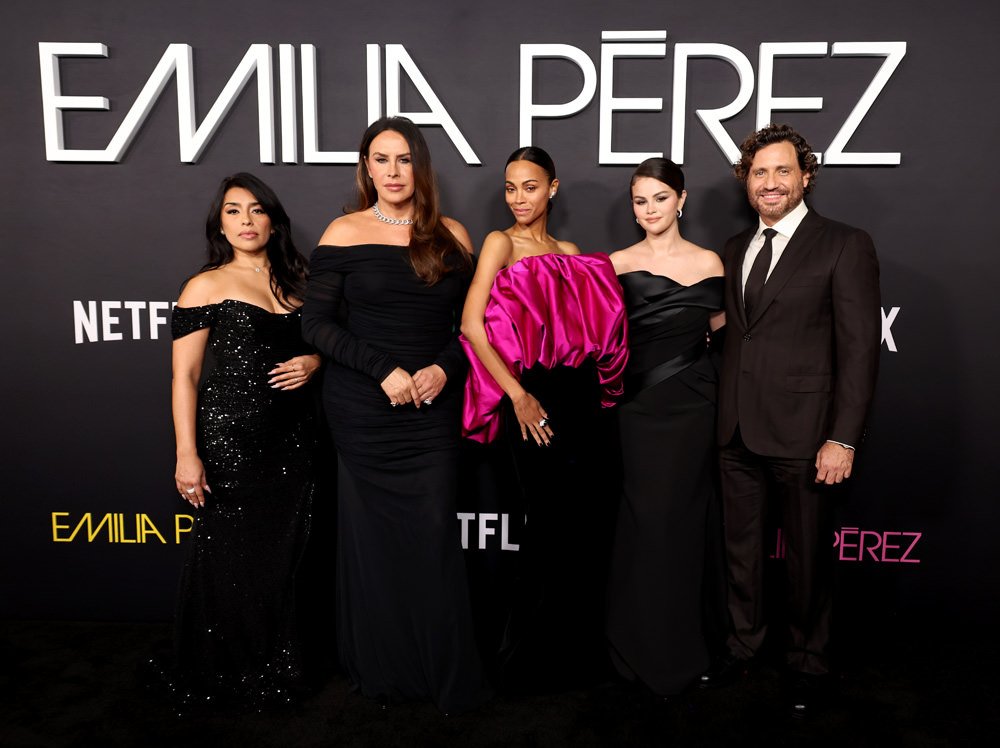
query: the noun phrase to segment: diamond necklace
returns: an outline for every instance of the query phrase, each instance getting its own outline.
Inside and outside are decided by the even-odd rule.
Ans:
[[[377,200],[376,202],[372,207],[373,212],[377,220],[384,223],[392,225],[410,225],[414,223],[413,218],[405,219],[397,219],[388,217],[380,212]]]

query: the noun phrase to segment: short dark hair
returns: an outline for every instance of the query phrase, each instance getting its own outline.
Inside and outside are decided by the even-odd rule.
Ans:
[[[641,162],[633,173],[629,185],[630,191],[639,178],[653,178],[669,186],[680,196],[684,189],[685,180],[684,175],[679,166],[669,159],[658,157],[652,157]]]
[[[765,147],[782,142],[788,142],[795,148],[799,167],[809,178],[802,192],[808,193],[814,185],[819,165],[817,159],[810,146],[804,137],[787,124],[770,124],[748,136],[740,146],[741,158],[733,166],[733,174],[745,185],[749,175],[751,164],[756,153]]]

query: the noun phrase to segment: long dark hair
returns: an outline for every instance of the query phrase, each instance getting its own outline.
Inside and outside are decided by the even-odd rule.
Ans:
[[[250,192],[270,219],[273,232],[266,246],[266,252],[270,266],[270,289],[282,307],[291,310],[296,308],[289,299],[304,299],[306,262],[293,243],[290,219],[274,191],[256,176],[245,171],[223,178],[211,205],[206,222],[206,236],[208,243],[208,260],[200,271],[216,269],[233,261],[234,251],[221,231],[221,214],[226,193],[233,188],[241,188]]]
[[[508,158],[504,167],[509,166],[512,162],[524,160],[532,163],[540,167],[547,174],[550,184],[556,179],[556,171],[553,159],[544,149],[536,146],[527,146],[516,149]],[[547,206],[547,211],[551,212],[553,205],[551,197]]]
[[[408,117],[381,117],[366,129],[359,147],[359,159],[356,171],[356,199],[353,213],[367,210],[377,201],[378,195],[365,164],[372,141],[384,131],[393,131],[402,136],[408,144],[414,181],[413,208],[413,221],[409,246],[409,259],[415,273],[429,285],[433,285],[454,267],[456,258],[460,265],[471,268],[473,262],[464,248],[442,221],[437,188],[428,147],[420,130]]]

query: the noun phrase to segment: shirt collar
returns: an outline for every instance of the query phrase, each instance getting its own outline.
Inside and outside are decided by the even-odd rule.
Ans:
[[[803,199],[795,208],[772,226],[768,227],[759,217],[759,223],[758,230],[755,237],[759,237],[766,228],[772,228],[779,234],[787,238],[791,237],[808,212],[808,209]]]

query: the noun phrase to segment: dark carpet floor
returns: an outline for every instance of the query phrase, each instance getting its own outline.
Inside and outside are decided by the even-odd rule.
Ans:
[[[350,691],[344,676],[332,675],[318,693],[299,705],[265,713],[179,715],[138,684],[135,667],[170,630],[165,625],[7,621],[0,623],[0,746],[7,748],[35,746],[612,746],[834,745],[844,747],[991,745],[1000,734],[1000,700],[995,678],[998,649],[985,638],[945,637],[932,641],[913,632],[905,640],[883,636],[854,650],[843,666],[836,699],[814,719],[802,723],[786,717],[781,708],[780,678],[776,670],[763,666],[747,680],[716,692],[691,692],[668,704],[656,703],[635,690],[613,682],[578,691],[522,698],[499,697],[474,713],[445,718],[427,704],[403,704],[384,710]]]

